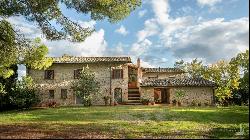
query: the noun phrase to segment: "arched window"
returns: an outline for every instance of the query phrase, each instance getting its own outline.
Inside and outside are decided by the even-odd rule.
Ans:
[[[121,103],[122,101],[122,89],[120,88],[115,88],[114,91],[114,98],[117,103]]]

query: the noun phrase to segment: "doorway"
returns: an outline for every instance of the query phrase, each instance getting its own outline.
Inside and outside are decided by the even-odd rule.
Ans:
[[[170,89],[168,88],[162,88],[161,91],[161,103],[171,104],[170,103]]]

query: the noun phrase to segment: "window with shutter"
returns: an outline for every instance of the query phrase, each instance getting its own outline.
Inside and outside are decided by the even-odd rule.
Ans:
[[[44,78],[47,79],[51,79],[49,80],[54,79],[54,70],[45,70],[45,74]]]
[[[121,69],[113,69],[112,74],[112,78],[115,79],[122,79],[123,77],[123,70]]]
[[[49,90],[49,97],[50,99],[54,99],[54,90]]]
[[[76,69],[78,70],[74,70],[74,79],[78,79],[80,76],[82,69]]]
[[[62,99],[66,99],[67,97],[67,89],[61,89],[61,97]]]

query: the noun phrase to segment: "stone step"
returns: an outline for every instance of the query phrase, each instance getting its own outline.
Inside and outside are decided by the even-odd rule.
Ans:
[[[130,88],[129,87],[128,92],[139,92],[139,88]]]
[[[128,102],[124,105],[142,105],[142,103],[130,103]]]
[[[140,95],[140,93],[138,92],[128,92],[128,95]]]
[[[128,97],[128,100],[140,100],[140,97]]]
[[[140,97],[140,94],[128,94],[128,97]]]
[[[140,103],[142,101],[138,100],[127,100],[128,103]]]

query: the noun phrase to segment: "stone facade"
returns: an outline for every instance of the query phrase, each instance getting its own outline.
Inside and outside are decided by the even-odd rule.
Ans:
[[[140,67],[140,59],[138,59],[136,65],[132,64],[129,57],[76,57],[65,55],[61,57],[54,57],[52,66],[51,66],[46,70],[54,70],[54,78],[50,80],[44,78],[45,76],[45,71],[41,70],[27,69],[27,74],[32,77],[34,81],[39,87],[41,97],[43,101],[54,100],[62,105],[67,105],[79,103],[76,96],[71,88],[71,84],[74,80],[74,70],[81,69],[84,67],[88,67],[95,75],[97,81],[100,82],[100,93],[93,95],[92,102],[95,105],[104,105],[105,103],[103,97],[108,95],[111,96],[111,101],[112,105],[119,98],[119,102],[140,102],[139,98],[146,96],[153,102],[156,96],[165,100],[167,98],[167,103],[171,103],[176,98],[175,94],[177,90],[183,90],[186,96],[181,99],[182,105],[188,105],[193,102],[204,104],[213,104],[213,86],[214,88],[213,82],[202,79],[191,79],[186,77],[184,71],[176,68],[144,68]],[[122,71],[121,77],[114,77],[114,70],[118,69]],[[135,85],[132,86],[131,76],[136,75]],[[62,93],[67,89],[67,99],[62,99]],[[50,90],[54,90],[54,98],[50,100]],[[164,95],[160,93],[164,91]],[[165,94],[166,91],[167,96]],[[160,90],[165,89],[167,90]]]
[[[176,99],[176,92],[177,90],[181,90],[184,91],[185,96],[181,98],[180,101],[183,106],[193,105],[192,104],[192,102],[196,104],[196,106],[199,102],[201,105],[205,105],[205,104],[209,105],[213,105],[214,104],[214,100],[213,87],[160,87],[162,88],[156,87],[141,87],[141,94],[147,96],[148,98],[149,96],[151,100],[154,100],[154,95],[156,94],[160,95],[159,96],[161,100],[161,91],[156,89],[165,89],[169,90],[170,98],[169,96],[169,101],[172,105],[172,101]]]
[[[213,88],[211,87],[175,87],[174,89],[173,87],[170,96],[170,102],[171,104],[173,100],[176,99],[176,94],[175,94],[177,90],[181,90],[184,91],[184,97],[182,97],[180,102],[184,105],[191,105],[192,103],[192,102],[196,104],[200,103],[202,105],[206,105],[204,104],[210,105],[214,104]]]
[[[127,98],[128,86],[127,87],[128,82],[127,69],[128,71],[127,64],[115,63],[91,63],[87,64],[75,63],[58,63],[60,64],[54,63],[52,66],[47,69],[50,70],[54,70],[54,79],[52,80],[48,80],[44,79],[44,75],[45,71],[43,70],[39,70],[29,69],[27,73],[28,73],[28,75],[32,77],[34,81],[40,88],[40,94],[43,100],[43,101],[50,100],[49,97],[49,90],[54,90],[54,100],[62,105],[76,104],[76,97],[74,94],[73,90],[71,88],[71,82],[77,79],[74,79],[74,70],[78,69],[82,69],[84,67],[89,67],[90,71],[94,72],[95,74],[96,79],[100,82],[100,94],[97,94],[93,99],[93,104],[96,105],[103,105],[104,103],[103,97],[106,95],[110,95],[110,93],[113,98],[114,96],[114,89],[116,88],[120,88],[122,89],[122,93],[123,99]],[[123,69],[123,78],[121,79],[112,79],[111,74],[113,69]],[[61,95],[61,89],[67,89],[67,98],[62,100]],[[114,99],[111,100],[114,101]]]

